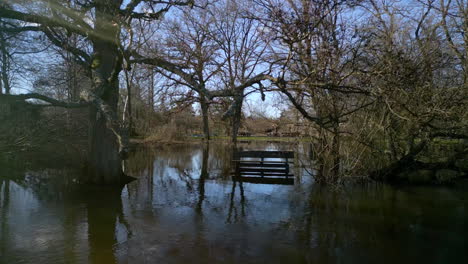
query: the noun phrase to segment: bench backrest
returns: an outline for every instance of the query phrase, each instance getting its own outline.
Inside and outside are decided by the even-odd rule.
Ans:
[[[233,156],[234,160],[238,160],[242,158],[275,158],[290,159],[294,158],[294,152],[290,151],[237,151],[239,152],[235,152]]]
[[[290,151],[238,151],[233,153],[233,158],[234,165],[233,178],[235,181],[267,184],[283,184],[290,185],[294,184],[294,175],[290,173],[290,164],[294,162],[294,152]],[[281,161],[264,160],[270,158],[281,159]]]

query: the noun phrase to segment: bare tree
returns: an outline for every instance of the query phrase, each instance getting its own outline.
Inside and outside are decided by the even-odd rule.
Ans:
[[[10,98],[17,100],[23,100],[27,98],[35,98],[55,106],[72,107],[91,105],[89,149],[89,169],[90,181],[101,183],[117,183],[125,181],[121,168],[121,160],[126,148],[126,139],[122,138],[117,113],[117,107],[119,95],[119,75],[122,70],[124,58],[128,58],[127,53],[123,48],[121,38],[122,31],[128,28],[132,20],[137,19],[156,20],[173,5],[191,5],[193,1],[183,1],[172,3],[168,3],[157,1],[133,0],[124,5],[122,0],[64,1],[59,0],[47,1],[37,1],[28,4],[21,1],[8,0],[0,4],[0,18],[32,24],[38,26],[22,26],[11,31],[28,31],[33,30],[42,32],[55,45],[73,54],[77,62],[89,69],[93,82],[92,88],[87,94],[82,96],[83,103],[65,103],[37,94],[18,95]],[[84,48],[74,47],[67,42],[66,35],[74,35],[87,43]],[[142,11],[143,9],[156,11]]]
[[[210,139],[209,120],[209,112],[210,100],[209,95],[202,91],[214,91],[208,87],[213,85],[213,80],[220,71],[220,65],[217,61],[219,50],[217,43],[214,41],[209,31],[209,26],[213,21],[214,17],[209,14],[207,9],[199,9],[192,11],[184,10],[178,20],[173,20],[165,22],[165,27],[167,31],[167,36],[165,42],[167,56],[169,60],[179,65],[183,65],[192,71],[198,87],[194,87],[194,83],[188,83],[179,77],[175,80],[171,75],[166,74],[166,77],[174,80],[177,84],[188,87],[196,92],[202,115],[204,137],[205,141]]]
[[[210,31],[219,46],[223,63],[222,70],[219,77],[224,87],[232,93],[232,104],[225,114],[223,118],[230,118],[232,126],[231,135],[231,140],[234,145],[237,143],[237,136],[241,121],[243,103],[246,96],[251,92],[260,90],[264,100],[263,87],[261,81],[266,80],[269,69],[265,63],[265,51],[267,47],[267,43],[262,34],[262,25],[256,20],[250,17],[248,11],[254,7],[252,2],[248,1],[226,1],[214,7],[211,12],[215,18]],[[248,92],[247,88],[252,88],[256,86],[258,87],[252,91]]]
[[[449,30],[445,16],[438,13],[448,7],[439,7],[435,1],[415,1],[412,11],[405,5],[380,1],[371,1],[363,7],[370,15],[367,25],[361,28],[361,33],[367,40],[361,67],[369,74],[363,80],[372,86],[372,94],[378,102],[367,115],[368,120],[379,126],[372,126],[372,137],[369,128],[367,140],[375,149],[383,149],[388,155],[379,157],[381,164],[374,164],[374,169],[384,167],[379,172],[381,177],[394,180],[400,171],[422,168],[453,168],[452,158],[448,158],[445,163],[431,164],[427,160],[421,161],[418,157],[430,156],[429,152],[437,145],[436,137],[454,138],[466,138],[466,131],[463,127],[467,119],[466,113],[461,110],[466,103],[466,93],[463,60],[453,48],[454,42],[450,36],[453,28]],[[446,153],[447,156],[460,155],[460,153]],[[417,12],[418,16],[413,15]]]
[[[285,95],[303,116],[315,125],[316,133],[313,138],[315,143],[314,148],[318,155],[318,172],[317,179],[332,182],[336,181],[341,172],[341,152],[343,124],[348,116],[371,104],[373,102],[359,96],[369,93],[365,88],[352,85],[352,77],[355,70],[353,66],[359,50],[359,42],[353,41],[349,23],[346,21],[347,1],[289,1],[283,4],[276,0],[256,1],[263,7],[264,23],[274,44],[271,46],[272,62],[276,70],[277,78],[272,79],[281,92]]]
[[[133,62],[151,64],[166,72],[166,77],[180,85],[188,87],[197,93],[204,117],[205,138],[208,138],[208,109],[211,99],[219,97],[234,97],[233,103],[224,116],[233,118],[232,140],[235,144],[239,126],[243,99],[246,95],[245,90],[267,79],[266,73],[268,69],[259,70],[262,59],[262,54],[265,49],[258,30],[259,24],[254,20],[247,17],[245,11],[249,6],[241,6],[242,1],[222,1],[214,5],[210,5],[207,11],[202,11],[195,15],[186,13],[183,21],[171,25],[172,30],[167,34],[171,41],[166,43],[170,48],[162,53],[157,49],[144,56],[136,51],[132,52]],[[221,81],[222,85],[216,84]]]

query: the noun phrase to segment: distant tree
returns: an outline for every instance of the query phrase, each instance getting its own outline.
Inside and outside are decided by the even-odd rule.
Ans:
[[[231,134],[231,140],[235,145],[237,142],[237,136],[241,123],[242,109],[244,100],[247,95],[252,92],[260,91],[264,100],[264,97],[262,81],[266,80],[270,70],[265,62],[265,54],[268,44],[262,34],[262,25],[256,20],[250,17],[248,11],[254,9],[254,4],[250,1],[238,0],[240,1],[225,1],[214,7],[211,12],[215,15],[210,31],[218,45],[221,51],[220,56],[223,63],[219,76],[224,88],[232,93],[232,103],[230,107],[224,115],[224,118],[230,118],[232,127]],[[246,89],[257,87],[248,93]]]
[[[268,69],[259,70],[262,59],[262,54],[265,49],[258,30],[259,24],[254,20],[243,15],[248,8],[248,1],[226,1],[206,5],[207,10],[196,14],[186,13],[181,20],[172,23],[167,36],[168,40],[166,50],[156,49],[144,52],[144,56],[136,52],[132,54],[135,58],[132,62],[151,64],[166,72],[166,77],[180,85],[185,86],[196,92],[202,109],[205,132],[205,137],[208,138],[208,108],[211,100],[218,97],[233,97],[233,103],[223,117],[232,117],[232,142],[236,144],[236,138],[240,123],[240,118],[243,100],[246,95],[245,90],[250,87],[258,85],[266,78],[265,73]]]
[[[185,66],[193,71],[195,82],[187,82],[179,77],[173,79],[172,75],[166,75],[167,78],[172,79],[179,85],[185,86],[197,93],[195,99],[200,105],[203,124],[204,139],[210,140],[209,115],[210,97],[203,91],[213,91],[214,82],[213,80],[219,72],[221,64],[217,58],[219,55],[219,48],[217,44],[210,35],[209,26],[213,21],[214,17],[210,15],[207,9],[200,9],[190,13],[188,10],[184,10],[178,19],[168,21],[163,25],[166,29],[167,35],[164,43],[167,55],[167,59],[176,64]],[[192,100],[189,96],[187,99]]]

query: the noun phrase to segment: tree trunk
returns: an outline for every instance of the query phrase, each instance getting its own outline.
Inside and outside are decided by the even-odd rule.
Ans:
[[[124,183],[124,175],[121,166],[121,158],[119,155],[119,144],[116,136],[107,126],[107,119],[93,107],[90,111],[91,118],[90,116],[89,155],[88,165],[89,167],[89,182],[99,184],[117,184]]]
[[[333,158],[332,169],[332,173],[333,181],[336,181],[340,175],[341,168],[340,151],[340,143],[339,126],[338,122],[335,122],[333,130],[333,134],[331,154]]]
[[[93,93],[101,99],[107,108],[109,113],[117,115],[117,110],[119,94],[119,89],[118,74],[122,69],[122,56],[118,48],[120,28],[117,21],[112,21],[117,18],[120,6],[119,1],[100,0],[96,8],[96,24],[95,29],[102,34],[102,38],[93,40],[94,52],[94,59],[93,63],[95,67],[93,73],[94,86]],[[122,170],[122,160],[119,154],[119,140],[115,132],[111,128],[110,120],[93,105],[90,112],[89,155],[88,163],[89,167],[89,181],[93,183],[102,184],[123,184],[127,180]]]
[[[5,71],[8,69],[4,68],[6,69],[2,69],[2,77],[4,88],[5,94],[10,94],[11,88],[9,82],[8,73]]]
[[[127,106],[128,118],[128,129],[129,135],[134,135],[133,127],[133,123],[132,104],[132,88],[131,81],[130,81],[127,86],[128,102]]]
[[[325,151],[326,145],[326,133],[325,133],[323,128],[319,127],[318,130],[318,138],[317,142],[315,142],[314,146],[314,150],[316,154],[316,157],[315,162],[317,166],[317,171],[316,180],[320,182],[325,182],[326,180],[327,173],[326,168],[326,159],[325,155],[326,155]]]
[[[241,121],[242,109],[243,100],[243,96],[238,96],[233,100],[236,100],[235,105],[236,108],[235,109],[234,114],[232,118],[232,129],[231,138],[231,142],[235,147],[237,144],[237,137],[240,126]]]
[[[151,112],[155,112],[154,101],[155,92],[154,91],[154,82],[155,78],[154,74],[153,69],[150,68],[149,70],[150,72],[150,83],[148,91],[148,103],[151,109]]]
[[[2,64],[1,67],[1,82],[3,83],[4,93],[6,94],[10,94],[10,90],[11,88],[9,82],[9,78],[8,74],[9,68],[9,56],[7,52],[7,48],[6,46],[7,44],[4,38],[3,34],[0,33],[0,50],[2,58],[1,59]],[[2,93],[1,90],[1,84],[0,87],[0,94]]]
[[[202,94],[200,97],[200,104],[202,112],[203,124],[204,140],[210,140],[209,118],[209,105],[206,99]]]

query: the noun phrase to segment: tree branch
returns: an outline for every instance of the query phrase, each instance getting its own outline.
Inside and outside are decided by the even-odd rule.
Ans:
[[[31,99],[36,99],[50,104],[46,105],[42,104],[38,104],[36,105],[45,106],[50,106],[68,108],[79,108],[88,106],[91,104],[88,102],[65,102],[46,96],[36,93],[30,93],[26,94],[20,94],[16,95],[8,94],[0,94],[0,101],[25,101]]]
[[[91,29],[84,29],[80,27],[75,24],[62,20],[55,20],[44,16],[33,14],[29,14],[5,8],[4,6],[0,6],[0,17],[5,18],[23,21],[25,22],[39,24],[43,26],[52,27],[60,27],[65,29],[70,32],[75,33],[84,37],[92,37],[98,39],[104,38]]]

